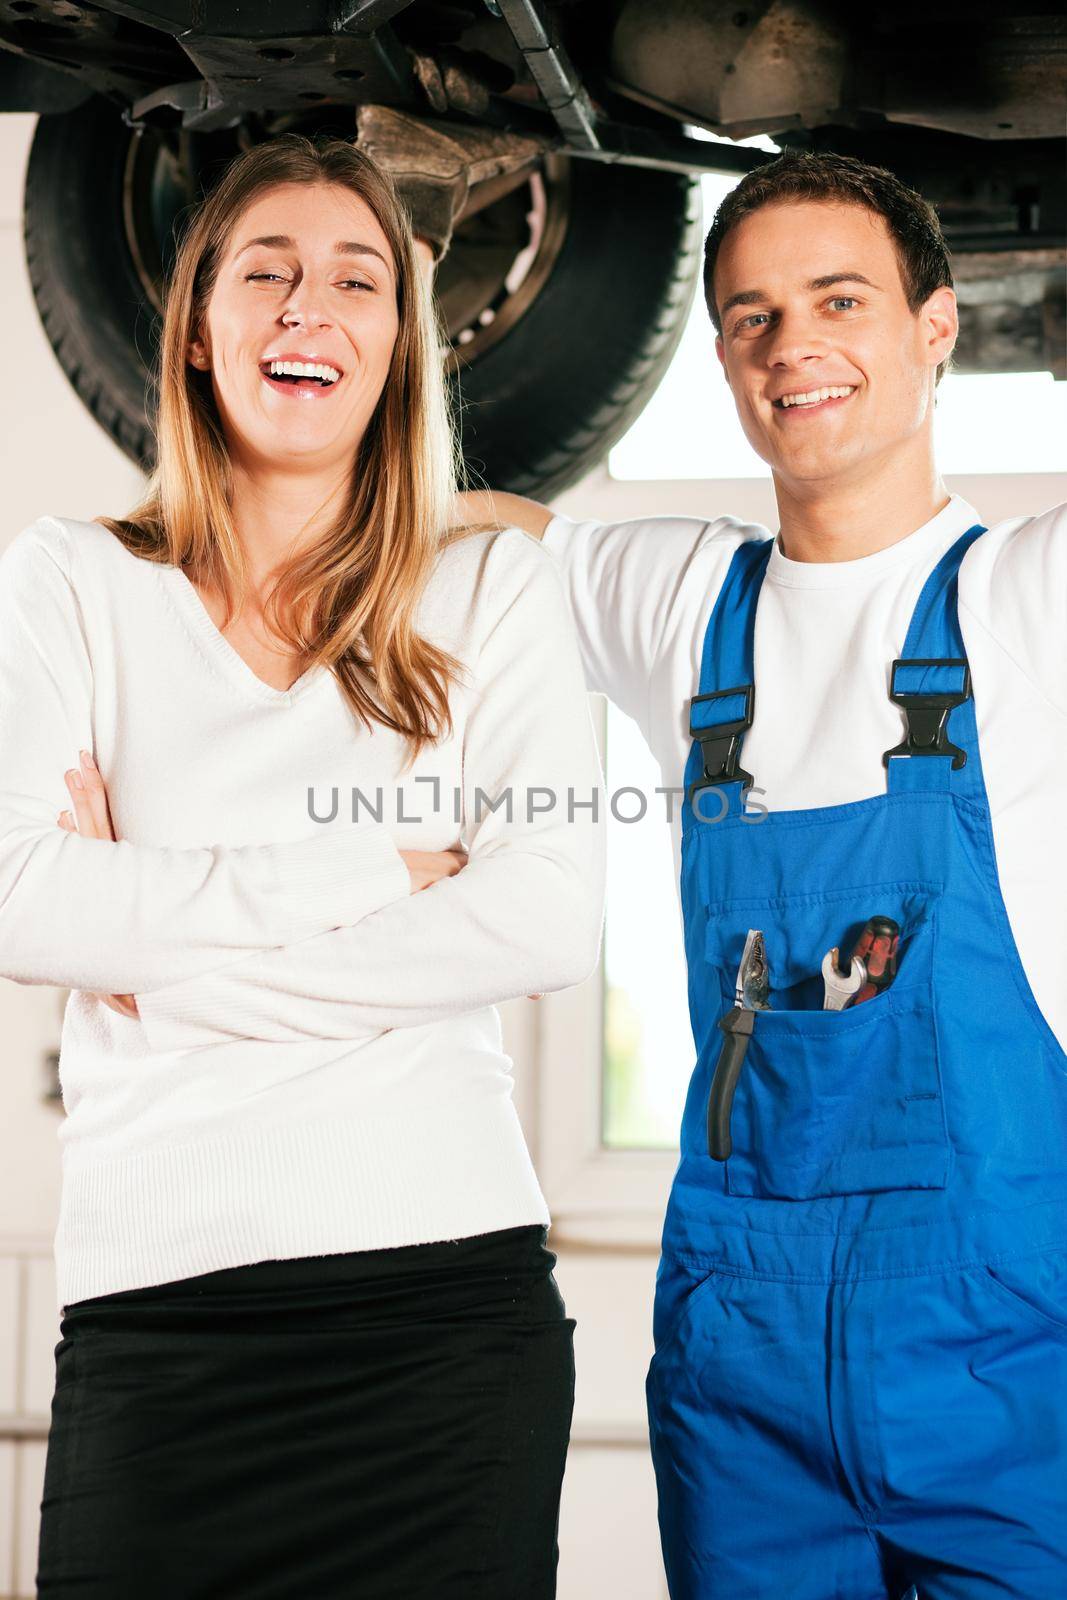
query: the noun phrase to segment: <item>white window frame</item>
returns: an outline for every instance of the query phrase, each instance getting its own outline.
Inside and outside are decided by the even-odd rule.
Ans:
[[[581,985],[545,996],[538,1004],[534,1045],[537,1090],[534,1112],[539,1175],[553,1219],[553,1244],[645,1248],[659,1246],[668,1191],[678,1162],[677,1150],[612,1149],[603,1144],[603,1049],[605,977],[603,944],[596,971]],[[590,706],[602,761],[605,753],[607,702],[602,695],[591,695]]]

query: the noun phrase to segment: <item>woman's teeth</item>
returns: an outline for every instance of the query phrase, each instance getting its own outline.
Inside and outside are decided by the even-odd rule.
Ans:
[[[826,400],[834,398],[845,397],[854,391],[855,386],[836,386],[822,388],[804,393],[797,393],[784,396],[776,403],[785,408],[818,404]]]
[[[336,382],[342,374],[331,366],[320,363],[307,363],[283,361],[271,361],[268,365],[270,376],[275,377],[309,378],[318,380],[325,384]]]

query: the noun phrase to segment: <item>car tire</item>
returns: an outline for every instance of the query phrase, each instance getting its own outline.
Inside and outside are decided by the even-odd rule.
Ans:
[[[681,337],[700,267],[700,185],[684,176],[572,159],[567,166],[566,222],[546,276],[520,317],[484,350],[452,363],[451,383],[470,481],[543,498],[559,493],[595,465],[645,407]],[[31,147],[25,182],[24,237],[29,276],[44,331],[66,376],[88,410],[123,451],[146,473],[154,462],[152,375],[160,330],[159,311],[147,289],[144,256],[139,265],[130,242],[125,194],[131,146],[137,136],[111,101],[93,96],[71,111],[40,116]],[[174,252],[169,218],[154,245],[161,262]]]

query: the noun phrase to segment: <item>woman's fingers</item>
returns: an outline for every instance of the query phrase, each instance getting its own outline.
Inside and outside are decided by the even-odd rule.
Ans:
[[[97,837],[96,826],[88,794],[85,788],[78,768],[71,768],[63,775],[73,804],[77,832],[88,837]]]
[[[84,836],[114,841],[115,837],[106,791],[102,778],[89,752],[81,751],[79,767],[68,769],[65,775],[68,791],[73,801],[77,832]]]
[[[411,893],[420,892],[445,877],[455,876],[468,862],[468,854],[461,847],[453,850],[437,851],[414,851],[404,850],[398,851],[408,867],[411,878]]]
[[[59,814],[56,822],[64,831],[75,832],[86,836],[114,840],[115,835],[111,821],[105,786],[87,752],[81,752],[82,760],[80,769],[70,769],[65,775],[69,792],[74,800],[76,817],[67,809]],[[140,1013],[134,996],[97,993],[96,997],[111,1009],[126,1017],[138,1018]],[[81,786],[74,781],[76,775],[82,778]]]
[[[139,1012],[134,995],[101,995],[97,996],[108,1006],[120,1014],[134,1018],[139,1017]]]
[[[87,797],[94,825],[95,837],[114,840],[106,791],[103,780],[90,752],[83,749],[80,753],[80,775],[84,786],[82,791]]]

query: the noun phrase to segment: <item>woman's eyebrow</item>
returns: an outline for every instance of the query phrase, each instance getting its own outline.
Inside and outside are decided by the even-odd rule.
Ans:
[[[380,260],[388,270],[389,264],[380,251],[365,243],[358,241],[337,241],[334,247],[334,253],[340,255],[371,255]],[[245,242],[235,254],[234,260],[246,250],[257,245],[280,248],[291,248],[294,244],[292,236],[276,234],[259,236]]]

